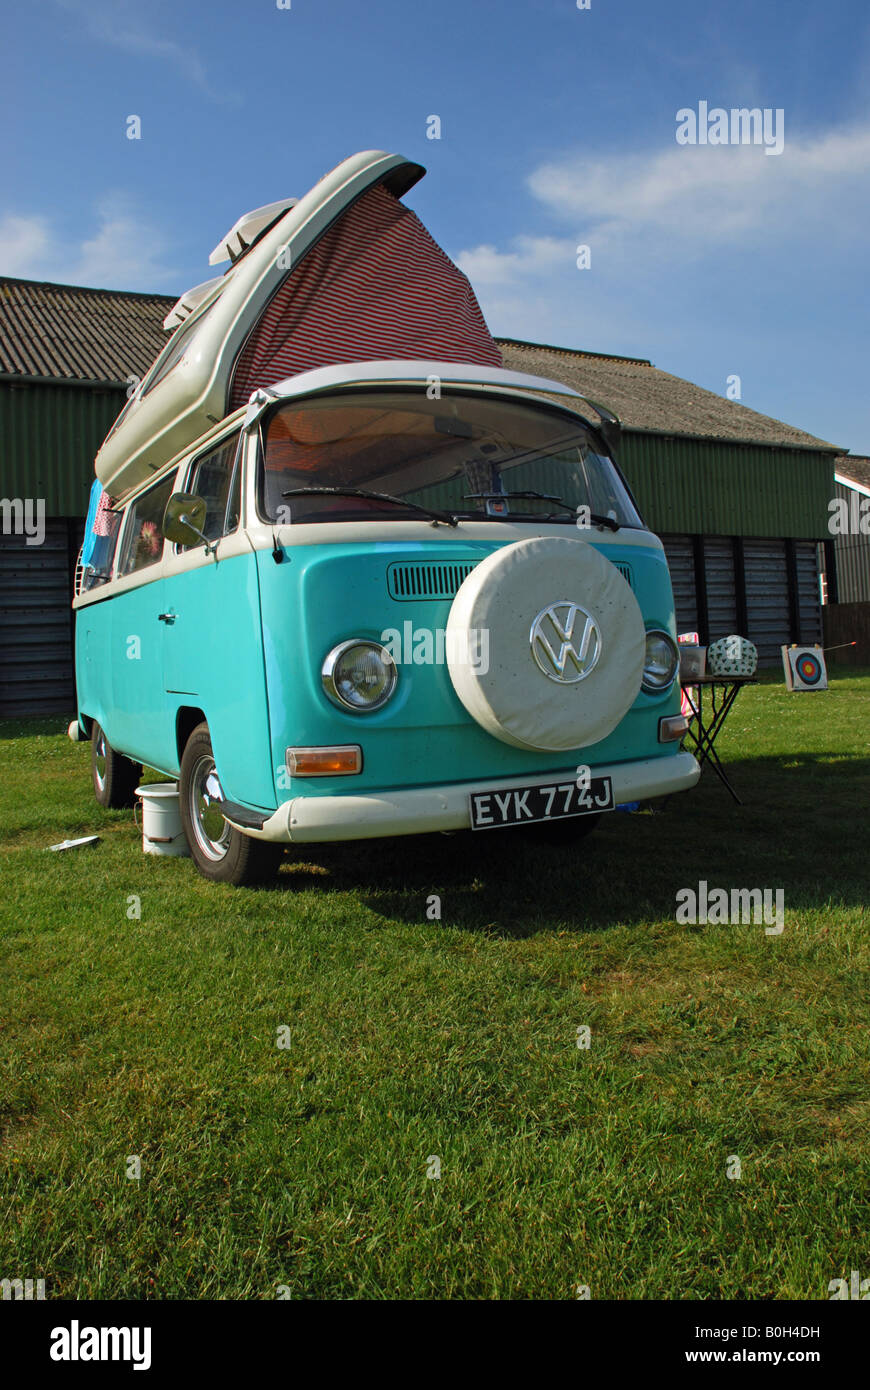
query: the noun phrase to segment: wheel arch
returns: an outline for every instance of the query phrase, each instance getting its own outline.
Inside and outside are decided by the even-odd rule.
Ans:
[[[176,715],[176,742],[177,754],[179,769],[186,744],[196,727],[203,722],[208,722],[205,712],[199,706],[179,706]]]

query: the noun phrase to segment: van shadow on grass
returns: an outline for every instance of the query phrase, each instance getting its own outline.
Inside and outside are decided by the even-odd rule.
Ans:
[[[695,790],[649,804],[638,813],[609,812],[590,835],[571,845],[556,845],[525,829],[393,838],[291,849],[279,887],[324,893],[351,891],[374,913],[389,920],[417,925],[426,920],[426,901],[435,893],[441,898],[442,921],[466,930],[517,938],[551,930],[598,931],[615,925],[674,918],[677,890],[706,881],[710,888],[784,888],[786,911],[821,907],[832,901],[850,908],[870,901],[870,869],[865,850],[864,809],[870,800],[870,760],[833,754],[798,755],[729,762],[727,774],[745,803],[738,806],[708,767]]]
[[[42,737],[49,738],[66,736],[69,725],[76,716],[72,710],[69,714],[37,715],[0,719],[0,741],[15,740],[24,737]]]

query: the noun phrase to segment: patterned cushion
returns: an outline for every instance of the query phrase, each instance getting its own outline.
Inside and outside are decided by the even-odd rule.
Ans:
[[[707,650],[707,673],[713,675],[752,676],[756,672],[758,661],[758,650],[751,641],[736,635],[729,635],[710,644]]]

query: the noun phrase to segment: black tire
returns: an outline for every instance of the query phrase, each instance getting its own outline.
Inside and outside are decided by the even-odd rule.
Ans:
[[[275,876],[283,854],[283,845],[252,838],[227,823],[216,806],[209,801],[219,790],[211,740],[207,723],[203,722],[190,735],[182,757],[179,781],[179,806],[182,823],[194,863],[199,872],[210,881],[240,885],[264,882]],[[207,786],[214,778],[213,791]]]
[[[119,809],[132,806],[135,801],[135,790],[142,777],[142,765],[132,761],[112,748],[98,722],[94,721],[91,734],[91,769],[95,798],[101,806],[111,809]]]

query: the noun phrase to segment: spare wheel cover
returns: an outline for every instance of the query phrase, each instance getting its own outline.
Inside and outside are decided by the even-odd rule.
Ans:
[[[454,689],[469,714],[491,735],[514,746],[552,751],[578,749],[601,741],[618,725],[639,694],[645,654],[645,628],[641,612],[626,580],[611,562],[585,540],[561,537],[531,539],[502,547],[483,560],[462,583],[453,602],[447,626],[447,663]],[[489,662],[477,659],[475,642],[488,633],[488,646],[479,649]]]

